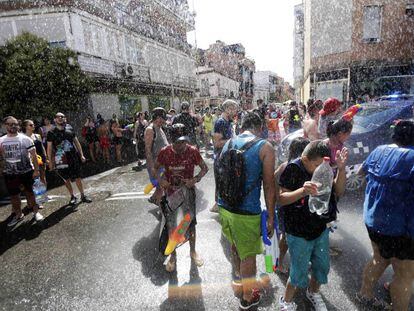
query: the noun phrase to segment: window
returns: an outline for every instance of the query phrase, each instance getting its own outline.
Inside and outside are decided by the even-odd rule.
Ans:
[[[406,14],[407,16],[412,18],[413,16],[414,18],[414,3],[409,3],[411,4],[407,4],[406,7]]]
[[[92,32],[91,25],[88,23],[84,22],[83,25],[84,37],[85,47],[85,51],[88,53],[93,53],[93,49]]]
[[[381,32],[382,6],[366,6],[364,9],[364,14],[363,19],[364,17],[363,32],[363,41],[369,43],[376,42],[380,41]]]
[[[207,79],[202,79],[201,82],[201,94],[199,95],[203,96],[207,96],[211,95],[209,93],[209,80]]]
[[[108,31],[107,36],[108,55],[110,59],[116,59],[116,56],[117,42],[115,37],[115,33],[111,31]]]

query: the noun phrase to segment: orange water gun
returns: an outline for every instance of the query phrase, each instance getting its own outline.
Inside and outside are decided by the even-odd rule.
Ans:
[[[351,121],[355,115],[363,109],[361,105],[359,103],[348,108],[343,115],[342,118],[347,121]]]
[[[171,254],[179,244],[184,242],[186,240],[185,235],[190,225],[191,219],[190,213],[186,213],[183,218],[179,224],[170,235],[168,243],[164,253],[167,256]]]

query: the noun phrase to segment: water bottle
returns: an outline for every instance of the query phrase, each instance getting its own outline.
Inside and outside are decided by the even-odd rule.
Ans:
[[[47,190],[46,185],[39,179],[41,178],[36,178],[33,185],[33,191],[36,199],[36,203],[38,204],[42,204],[46,202],[47,200],[47,196],[46,194]]]
[[[315,195],[310,195],[308,204],[310,212],[320,215],[327,213],[329,209],[329,204],[331,193],[333,180],[334,176],[333,171],[330,165],[330,157],[324,157],[323,161],[316,169],[313,174],[311,181],[318,185],[318,193]]]

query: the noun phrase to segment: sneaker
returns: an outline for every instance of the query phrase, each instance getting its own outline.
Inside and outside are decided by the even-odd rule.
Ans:
[[[371,299],[363,296],[359,293],[357,293],[356,296],[356,301],[361,305],[372,310],[392,310],[392,306],[386,302],[382,300],[377,298],[373,298]]]
[[[7,224],[8,227],[12,227],[14,226],[18,223],[24,219],[24,214],[22,213],[20,217],[18,217],[14,216],[11,221]]]
[[[219,213],[218,205],[216,203],[210,210],[210,212],[217,213]]]
[[[294,311],[298,308],[297,307],[296,303],[292,302],[286,302],[284,301],[284,297],[280,297],[279,302],[279,310],[282,311]]]
[[[40,222],[44,220],[44,217],[38,212],[37,212],[33,214],[33,218],[36,222]]]
[[[240,302],[239,307],[241,310],[251,310],[251,309],[259,304],[261,299],[261,295],[259,290],[255,289],[253,289],[252,293],[252,297],[251,301],[247,301],[243,299],[243,297],[240,298]]]
[[[306,291],[306,296],[313,306],[315,311],[327,311],[327,309],[322,297],[320,293],[311,293],[308,288]]]
[[[77,199],[74,195],[72,196],[71,197],[71,198],[69,202],[69,205],[75,205],[77,203]]]
[[[92,200],[86,196],[84,195],[82,195],[81,198],[81,202],[86,203],[92,203]]]

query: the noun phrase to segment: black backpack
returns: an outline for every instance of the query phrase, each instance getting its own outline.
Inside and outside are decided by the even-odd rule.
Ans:
[[[231,211],[236,211],[245,198],[256,186],[257,182],[254,183],[251,188],[244,192],[246,179],[245,172],[245,160],[243,154],[258,142],[263,139],[257,137],[248,142],[239,149],[233,148],[233,141],[230,140],[227,150],[221,153],[218,159],[215,167],[216,173],[216,184],[218,196],[225,202],[227,206],[226,208]]]

